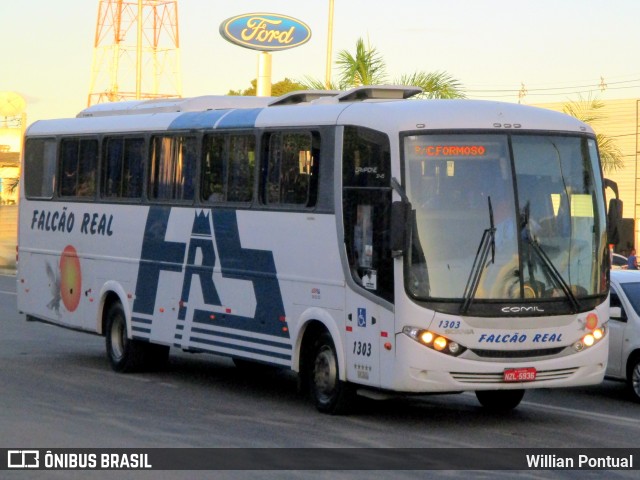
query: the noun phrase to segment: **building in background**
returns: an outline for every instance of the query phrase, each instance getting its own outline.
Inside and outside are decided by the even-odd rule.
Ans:
[[[26,101],[22,96],[14,92],[4,91],[0,93],[0,270],[15,268],[15,259],[17,239],[17,205],[19,196],[17,182],[19,175],[20,158],[23,134],[26,127]]]

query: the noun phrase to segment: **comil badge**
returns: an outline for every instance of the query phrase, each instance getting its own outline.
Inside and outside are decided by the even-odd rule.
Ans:
[[[266,13],[253,13],[239,15],[225,20],[220,26],[220,34],[231,43],[247,48],[262,51],[274,51],[287,49],[299,46],[307,42],[311,37],[311,30],[304,22],[288,16]]]

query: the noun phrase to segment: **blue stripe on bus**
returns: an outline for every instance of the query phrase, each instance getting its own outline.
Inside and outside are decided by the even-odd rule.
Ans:
[[[225,110],[209,110],[211,111],[197,112],[185,112],[174,120],[168,127],[169,130],[186,129],[192,129],[213,128],[217,121],[229,111]]]
[[[256,348],[246,347],[228,343],[205,339],[200,337],[192,337],[191,340],[192,342],[196,342],[216,347],[228,348],[244,352],[258,354],[271,357],[286,360],[290,360],[292,355],[276,353],[269,351],[261,350]]]
[[[229,111],[220,121],[216,126],[216,128],[254,128],[257,117],[263,109],[261,108],[255,108],[253,109],[241,109]]]
[[[138,317],[132,317],[132,321],[135,322],[145,324],[152,324],[152,320],[150,319],[146,319]]]
[[[270,341],[244,335],[215,331],[199,328],[192,328],[191,331],[193,333],[198,333],[212,336],[238,340],[245,341],[266,346],[269,347],[273,347],[291,350],[292,346],[288,344]]]

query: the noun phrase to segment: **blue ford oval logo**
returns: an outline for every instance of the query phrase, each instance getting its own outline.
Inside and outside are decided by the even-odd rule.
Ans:
[[[243,47],[263,51],[282,50],[299,46],[307,42],[311,36],[311,30],[306,24],[294,18],[278,14],[258,13],[253,13],[235,16],[224,21],[220,26],[220,34],[230,42]]]

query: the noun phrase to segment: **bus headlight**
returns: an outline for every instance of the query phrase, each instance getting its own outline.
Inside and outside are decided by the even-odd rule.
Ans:
[[[423,345],[434,350],[453,356],[457,356],[464,352],[466,348],[456,342],[451,340],[446,337],[430,331],[413,327],[403,327],[403,333]]]
[[[579,340],[573,344],[574,350],[578,352],[590,347],[594,345],[600,341],[605,336],[606,332],[606,327],[602,326],[586,334]]]

